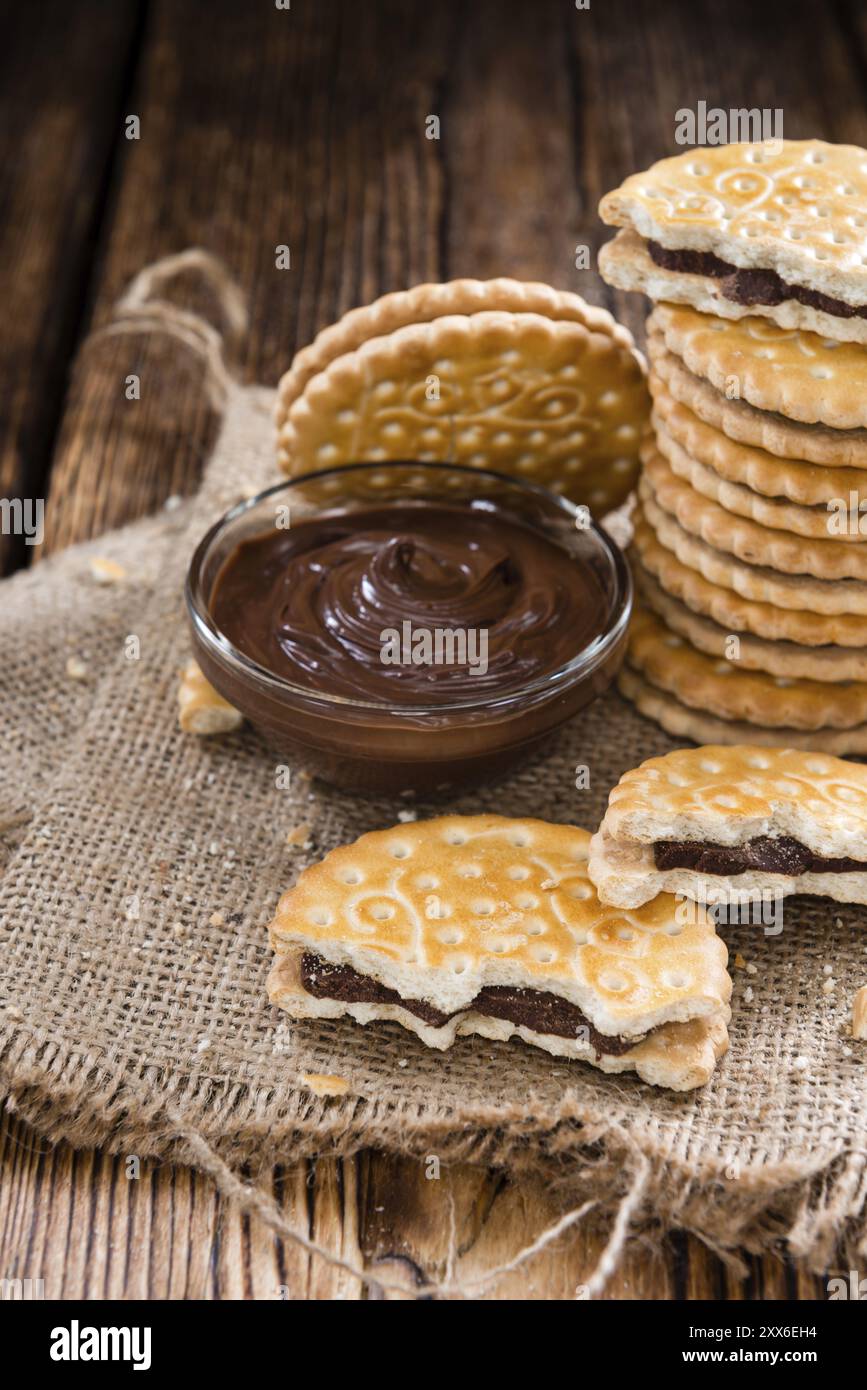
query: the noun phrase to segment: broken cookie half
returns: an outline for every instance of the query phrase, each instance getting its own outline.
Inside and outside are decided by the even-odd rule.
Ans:
[[[835,341],[867,342],[867,152],[859,147],[815,141],[781,140],[690,149],[631,176],[601,199],[601,219],[622,229],[600,254],[599,265],[603,278],[621,289],[640,290],[657,300],[689,304],[700,311],[732,319],[752,315],[768,318],[784,329],[805,329]]]
[[[590,835],[577,827],[483,815],[442,817],[367,834],[302,872],[296,886],[283,895],[270,931],[276,957],[268,982],[270,1000],[301,1020],[350,1016],[362,1025],[379,1020],[397,1021],[431,1047],[444,1050],[465,1033],[505,1041],[515,1036],[554,1055],[582,1059],[607,1072],[633,1071],[650,1083],[682,1091],[705,1083],[726,1047],[731,983],[726,968],[727,952],[703,908],[681,914],[673,897],[660,896],[640,912],[614,910],[601,904],[586,872]]]
[[[843,903],[867,903],[867,767],[822,753],[727,744],[683,749],[652,759],[624,775],[610,795],[607,813],[591,844],[589,871],[601,901],[623,908],[638,909],[661,893],[675,893],[702,903],[747,900],[770,895],[782,897],[797,893],[826,896]]]

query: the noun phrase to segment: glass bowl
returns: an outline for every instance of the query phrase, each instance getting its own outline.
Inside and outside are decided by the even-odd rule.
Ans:
[[[626,562],[615,542],[580,508],[542,487],[489,471],[452,465],[410,461],[346,465],[280,483],[229,510],[205,535],[192,558],[185,589],[195,656],[209,682],[263,733],[285,763],[320,777],[340,789],[372,794],[451,795],[502,776],[528,754],[550,742],[555,731],[609,687],[622,661],[632,604],[632,583]],[[238,545],[273,528],[276,509],[290,507],[291,525],[313,518],[333,520],[364,509],[399,505],[410,525],[413,509],[430,503],[465,507],[491,515],[492,510],[543,535],[575,559],[577,584],[583,566],[591,569],[608,609],[600,617],[598,634],[555,669],[505,694],[427,704],[347,697],[296,685],[243,654],[216,626],[210,604],[221,568]]]

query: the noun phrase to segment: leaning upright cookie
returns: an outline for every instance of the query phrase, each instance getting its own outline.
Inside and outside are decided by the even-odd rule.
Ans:
[[[298,354],[277,388],[278,457],[281,466],[291,477],[351,463],[414,459],[498,470],[548,487],[601,515],[621,504],[633,488],[639,465],[638,450],[650,413],[644,361],[626,328],[576,295],[538,284],[499,279],[486,282],[462,280],[392,294],[349,314]]]
[[[622,289],[643,291],[656,300],[690,304],[698,310],[728,318],[756,315],[769,318],[785,329],[804,329],[837,340],[867,343],[867,150],[810,140],[735,144],[689,150],[630,177],[600,201],[601,219],[623,229],[599,254],[602,278]]]
[[[414,1033],[429,1047],[447,1049],[459,1034],[473,1034],[504,1041],[516,1036],[554,1055],[582,1059],[607,1072],[636,1071],[645,1081],[682,1091],[705,1083],[726,1046],[731,983],[726,970],[726,949],[703,910],[679,922],[674,899],[663,895],[641,912],[624,914],[601,906],[587,876],[588,832],[571,826],[481,814],[473,817],[449,816],[369,833],[308,869],[280,901],[270,934],[277,956],[267,985],[271,1001],[300,1019],[352,1017],[360,1023],[391,1019]]]
[[[781,897],[796,893],[826,896],[841,902],[867,904],[867,768],[826,754],[746,746],[704,746],[651,759],[624,775],[610,794],[608,810],[591,844],[589,874],[602,901],[623,908],[637,909],[660,893],[677,893],[700,902],[721,900],[720,890],[732,889],[747,897],[771,892]]]

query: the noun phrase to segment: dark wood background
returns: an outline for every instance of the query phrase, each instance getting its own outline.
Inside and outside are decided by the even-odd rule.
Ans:
[[[0,496],[46,497],[46,553],[158,508],[169,495],[193,492],[220,420],[204,396],[202,360],[167,337],[89,338],[137,270],[163,255],[200,245],[220,256],[248,299],[250,332],[225,342],[229,362],[242,379],[275,383],[297,348],[350,307],[421,280],[502,274],[541,279],[607,305],[639,333],[645,306],[606,290],[592,270],[575,270],[575,246],[604,240],[596,202],[627,173],[674,150],[675,111],[696,105],[783,108],[786,135],[867,144],[867,10],[855,0],[825,3],[767,0],[593,0],[585,12],[567,0],[294,0],[283,10],[271,0],[32,0],[0,4]],[[44,1277],[48,1296],[210,1298],[367,1296],[359,1284],[275,1241],[267,1229],[220,1203],[210,1182],[187,1170],[151,1167],[134,1183],[109,1156],[50,1147],[8,1115],[0,1135],[0,1277]],[[275,1190],[294,1219],[337,1252],[381,1269],[413,1290],[420,1273],[441,1274],[448,1238],[441,1184],[426,1184],[416,1165],[368,1153],[346,1162],[320,1162],[275,1175]],[[748,1259],[744,1280],[682,1234],[657,1251],[636,1240],[607,1294],[622,1298],[824,1298],[824,1283],[775,1258]],[[479,1171],[455,1170],[446,1179],[455,1204],[459,1273],[471,1278],[514,1253],[557,1214],[542,1189]],[[593,1230],[570,1236],[488,1292],[495,1297],[570,1298],[602,1247]],[[0,536],[3,573],[40,558],[18,540]],[[176,291],[223,330],[219,308],[192,282]],[[141,377],[141,401],[125,400],[124,377]],[[440,117],[440,140],[424,138],[427,116]],[[290,247],[291,270],[276,269],[278,245]],[[125,138],[130,115],[140,118],[140,139]]]

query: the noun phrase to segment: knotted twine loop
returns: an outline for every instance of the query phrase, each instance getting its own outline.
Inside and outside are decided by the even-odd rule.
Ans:
[[[201,248],[190,248],[182,252],[167,256],[147,266],[136,275],[113,309],[112,320],[90,333],[88,342],[103,337],[134,333],[164,333],[182,343],[198,355],[205,365],[205,384],[209,405],[218,413],[222,412],[233,380],[225,364],[224,351],[224,335],[202,315],[178,306],[161,293],[177,277],[192,271],[200,272],[208,283],[220,305],[231,333],[237,336],[244,334],[248,326],[248,315],[242,292],[219,259]]]
[[[294,1227],[285,1217],[271,1194],[239,1178],[197,1130],[185,1123],[177,1112],[167,1111],[178,1137],[185,1142],[196,1167],[211,1177],[222,1196],[234,1202],[241,1210],[254,1214],[278,1236],[300,1246],[310,1255],[355,1278],[378,1294],[390,1292],[406,1296],[408,1286],[374,1274],[352,1261],[335,1254]],[[566,1212],[506,1262],[468,1280],[453,1280],[452,1273],[456,1243],[453,1199],[450,1205],[450,1240],[446,1264],[447,1276],[444,1281],[424,1281],[411,1290],[418,1297],[472,1299],[529,1261],[582,1221],[599,1203],[591,1199]],[[588,1281],[579,1287],[581,1297],[590,1299],[599,1294],[617,1267],[629,1235],[631,1219],[644,1197],[650,1174],[650,1163],[638,1155],[629,1187],[618,1202],[609,1237]]]

